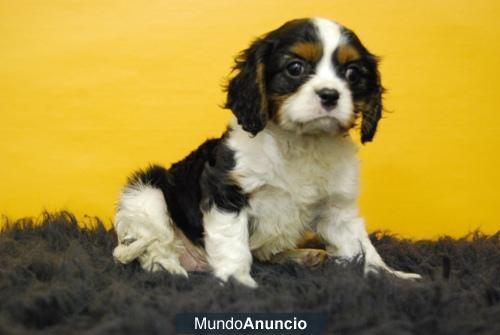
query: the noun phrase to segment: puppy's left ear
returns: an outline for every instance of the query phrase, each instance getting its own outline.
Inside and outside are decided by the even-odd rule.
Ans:
[[[258,39],[247,49],[242,52],[236,59],[236,63],[233,70],[237,72],[236,76],[230,81],[227,87],[227,101],[224,107],[231,110],[244,130],[254,135],[261,131],[266,125],[268,118],[268,103],[266,91],[265,76],[265,60],[270,48],[270,43],[263,39]]]
[[[376,132],[378,123],[382,115],[383,106],[382,105],[382,94],[384,93],[384,89],[381,84],[380,74],[377,68],[377,64],[378,62],[377,58],[373,56],[373,66],[375,74],[375,78],[373,78],[373,88],[371,93],[364,103],[360,106],[360,110],[362,115],[361,132],[361,142],[363,143],[372,141],[373,138]]]

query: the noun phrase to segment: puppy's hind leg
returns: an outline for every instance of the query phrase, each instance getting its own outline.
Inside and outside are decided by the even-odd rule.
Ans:
[[[298,264],[312,268],[320,267],[328,258],[328,254],[325,250],[326,246],[314,232],[310,231],[306,231],[297,243],[297,248],[286,250],[272,256],[269,260],[270,262],[278,264],[283,264],[291,262],[294,262]]]
[[[116,246],[113,252],[113,257],[118,261],[123,264],[127,264],[140,257],[153,242],[156,241],[156,238],[152,237],[148,239],[133,240],[131,237],[126,237],[123,241]]]
[[[138,258],[143,269],[150,271],[166,270],[171,273],[187,276],[186,270],[180,265],[178,252],[179,248],[178,243],[175,238],[173,223],[169,215],[162,190],[138,180],[127,186],[122,192],[115,217],[114,224],[118,239],[118,245],[114,250],[113,255],[117,261],[126,264]]]
[[[167,271],[172,274],[181,275],[187,277],[188,275],[186,269],[184,269],[179,260],[179,250],[183,247],[174,241],[173,243],[162,240],[155,240],[147,249],[145,253],[138,258],[143,268],[152,272],[163,271]]]
[[[315,268],[321,265],[328,259],[328,255],[326,250],[322,249],[300,248],[292,249],[273,255],[270,259],[270,262],[278,264],[283,264],[291,262],[294,262],[300,265],[306,266],[311,268]]]

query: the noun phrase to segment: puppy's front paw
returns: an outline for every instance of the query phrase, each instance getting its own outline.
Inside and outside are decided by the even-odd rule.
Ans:
[[[252,278],[250,274],[244,274],[246,275],[236,276],[235,274],[234,278],[240,283],[248,287],[253,288],[257,288],[258,286],[257,282]]]
[[[422,276],[418,274],[406,272],[393,270],[389,272],[399,278],[409,280],[418,280],[422,279]]]
[[[251,288],[257,288],[258,286],[257,282],[253,279],[249,273],[240,274],[242,273],[230,275],[228,274],[217,274],[217,273],[214,275],[225,283],[229,278],[231,276],[237,281],[241,284]]]
[[[369,274],[370,273],[376,273],[376,274],[381,272],[384,271],[398,278],[408,280],[418,280],[422,279],[422,276],[418,274],[400,271],[395,270],[387,266],[382,267],[372,266],[365,266],[365,275]]]

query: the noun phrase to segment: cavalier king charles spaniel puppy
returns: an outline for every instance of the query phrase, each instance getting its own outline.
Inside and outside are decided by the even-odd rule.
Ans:
[[[401,278],[418,279],[419,275],[395,270],[386,265],[372,244],[358,211],[359,168],[356,145],[348,132],[360,121],[361,143],[372,141],[382,112],[382,89],[377,63],[377,58],[367,50],[353,32],[333,21],[322,18],[292,20],[259,38],[237,57],[233,77],[228,83],[226,107],[235,115],[222,137],[208,140],[181,161],[174,164],[168,169],[155,165],[132,175],[120,195],[114,223],[118,244],[113,253],[116,260],[125,264],[137,259],[144,269],[150,271],[162,270],[186,276],[189,271],[210,271],[224,282],[231,277],[252,288],[258,286],[250,274],[253,257],[260,261],[275,262],[295,261],[304,264],[316,264],[328,256],[340,261],[364,259],[365,273],[383,270]],[[313,232],[325,246],[325,250],[300,248],[305,232]]]

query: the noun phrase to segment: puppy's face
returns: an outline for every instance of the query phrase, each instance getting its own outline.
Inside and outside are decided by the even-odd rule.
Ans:
[[[358,116],[362,116],[361,133],[361,142],[369,141],[373,138],[382,109],[381,100],[382,89],[377,68],[377,60],[361,43],[354,33],[332,21],[316,18],[290,21],[256,41],[237,58],[235,69],[238,73],[228,84],[228,98],[226,106],[231,109],[244,129],[255,135],[265,127],[268,122],[272,122],[284,129],[302,134],[335,133],[344,131],[353,127]]]

